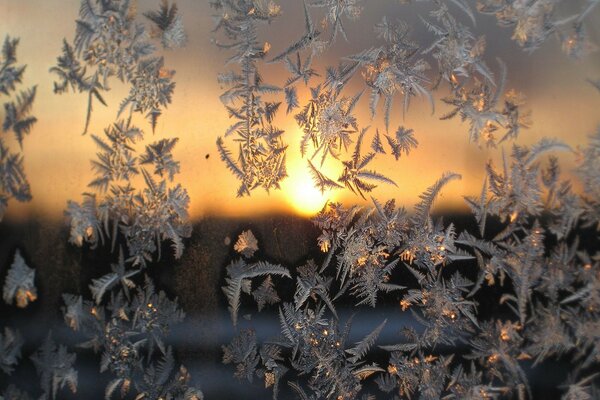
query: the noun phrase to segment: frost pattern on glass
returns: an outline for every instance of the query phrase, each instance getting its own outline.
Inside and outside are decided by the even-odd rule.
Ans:
[[[0,136],[0,220],[1,222],[8,206],[8,201],[12,198],[20,202],[26,202],[32,199],[29,183],[25,174],[23,152],[23,138],[30,133],[37,119],[30,114],[36,94],[36,85],[28,89],[20,91],[15,97],[4,102],[2,122],[2,133],[12,132],[19,144],[21,151],[15,151],[9,147],[4,137]],[[4,96],[12,96],[21,82],[27,65],[17,65],[17,47],[19,43],[19,39],[6,36],[0,56],[0,99]]]
[[[116,121],[104,130],[103,135],[92,134],[92,138],[99,150],[91,164],[96,176],[88,185],[93,191],[84,193],[82,202],[68,201],[66,213],[71,223],[70,242],[78,246],[88,243],[92,249],[110,239],[113,252],[119,239],[125,240],[125,260],[135,266],[144,267],[157,253],[160,258],[162,240],[170,241],[176,258],[180,258],[184,248],[183,240],[191,235],[191,225],[188,220],[189,197],[186,190],[173,180],[180,171],[179,162],[175,160],[172,152],[179,139],[169,138],[145,145],[144,152],[134,146],[144,140],[144,131],[132,123],[133,113],[141,113],[149,119],[154,133],[158,118],[171,101],[175,86],[173,79],[175,71],[165,67],[163,57],[154,56],[156,49],[148,39],[145,26],[136,20],[137,13],[135,5],[129,1],[97,1],[82,0],[73,44],[63,41],[63,53],[51,71],[59,77],[54,86],[55,93],[63,93],[70,90],[87,93],[89,98],[84,134],[88,130],[94,98],[106,105],[103,95],[108,90],[111,78],[116,77],[130,87],[129,95],[120,103]],[[159,10],[144,14],[160,33],[165,48],[179,47],[186,43],[176,5],[164,0]],[[141,187],[136,187],[136,180],[144,182]],[[123,114],[128,114],[126,118],[119,119]]]

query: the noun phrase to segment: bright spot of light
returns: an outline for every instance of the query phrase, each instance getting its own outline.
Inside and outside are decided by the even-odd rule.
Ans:
[[[312,216],[322,209],[328,201],[333,201],[335,196],[334,192],[328,190],[323,193],[315,185],[308,166],[306,159],[299,158],[289,162],[287,167],[288,173],[288,177],[282,184],[283,191],[288,202],[294,209],[297,213],[307,216]],[[327,170],[321,172],[327,173]]]

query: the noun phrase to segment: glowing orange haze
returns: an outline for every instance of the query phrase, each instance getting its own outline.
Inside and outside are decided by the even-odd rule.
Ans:
[[[192,218],[210,213],[236,216],[260,213],[293,211],[305,213],[319,209],[326,199],[353,202],[362,200],[345,191],[321,195],[312,188],[298,150],[300,132],[291,115],[286,118],[283,106],[277,125],[286,130],[286,141],[289,145],[288,166],[290,177],[282,184],[282,190],[269,194],[257,190],[250,198],[236,199],[237,182],[219,159],[215,144],[216,137],[222,134],[230,122],[218,96],[222,91],[216,82],[216,74],[222,70],[226,54],[215,49],[210,42],[212,24],[207,1],[178,0],[190,38],[186,49],[165,53],[166,65],[176,70],[176,88],[173,102],[160,119],[156,133],[153,137],[147,122],[139,117],[135,122],[147,132],[145,143],[176,135],[181,139],[174,152],[181,165],[180,181],[190,194]],[[19,62],[28,64],[24,85],[38,84],[38,95],[33,109],[38,122],[24,144],[26,170],[35,200],[25,205],[10,201],[7,219],[17,219],[38,216],[60,219],[68,199],[79,200],[92,176],[89,160],[95,156],[96,150],[89,136],[81,136],[85,116],[86,96],[77,94],[57,95],[52,94],[53,77],[48,71],[60,53],[63,37],[72,40],[80,0],[19,2],[0,0],[0,35],[8,34],[21,38],[18,54]],[[574,147],[583,144],[599,123],[600,96],[584,79],[600,77],[600,57],[597,52],[581,63],[572,62],[562,55],[557,41],[551,40],[531,57],[520,51],[510,39],[510,32],[495,27],[492,19],[487,19],[474,30],[479,34],[486,33],[490,39],[487,54],[490,67],[496,69],[495,56],[503,57],[509,68],[509,88],[514,88],[526,94],[534,123],[532,128],[522,134],[519,143],[530,144],[545,136],[561,138]],[[463,180],[449,185],[440,199],[440,205],[456,209],[464,208],[462,196],[479,193],[483,180],[484,166],[488,158],[500,158],[500,149],[485,150],[468,143],[468,124],[457,121],[441,121],[437,118],[448,109],[438,100],[436,113],[432,116],[426,101],[414,99],[405,120],[401,114],[401,99],[397,98],[390,129],[402,124],[415,130],[420,145],[414,152],[396,162],[389,155],[373,167],[395,180],[399,187],[381,186],[372,193],[379,199],[396,198],[399,204],[411,207],[418,199],[418,195],[447,170],[463,174]],[[354,53],[375,44],[364,40],[364,34],[384,13],[393,12],[401,6],[385,0],[368,0],[363,18],[358,23],[348,23],[348,35],[354,46],[342,42],[317,65],[320,69],[328,62],[335,65],[340,56]],[[294,0],[281,0],[283,15],[277,23],[267,27],[273,52],[279,51],[287,40],[291,40],[302,32],[301,3]],[[112,90],[106,97],[110,107],[95,105],[90,132],[99,133],[115,119],[119,103],[126,94],[126,87],[114,80]],[[358,114],[360,124],[384,129],[381,114],[371,121],[366,92]],[[281,84],[285,78],[283,66],[267,67],[263,76],[271,83]],[[347,90],[352,94],[365,88],[357,78]],[[398,15],[417,27],[421,23],[410,14]],[[597,38],[600,24],[589,23],[590,33]],[[573,164],[573,156],[564,155],[568,170]],[[143,9],[156,5],[159,1],[144,1]],[[501,44],[502,53],[494,53],[494,46]],[[303,92],[300,100],[306,100],[308,93]]]

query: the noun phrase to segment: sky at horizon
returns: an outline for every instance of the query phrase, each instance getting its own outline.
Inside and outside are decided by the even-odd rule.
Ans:
[[[176,136],[181,138],[173,154],[181,164],[181,175],[177,180],[187,189],[191,199],[190,212],[193,219],[209,214],[243,216],[273,212],[297,211],[298,197],[311,190],[308,173],[299,151],[300,130],[291,114],[287,117],[283,106],[274,124],[286,131],[285,140],[289,145],[288,168],[290,175],[283,183],[282,190],[267,194],[261,190],[253,191],[251,197],[235,198],[238,183],[219,158],[215,143],[231,122],[219,98],[222,91],[215,77],[223,70],[228,53],[217,49],[212,43],[212,13],[207,1],[178,0],[189,40],[186,48],[161,52],[168,68],[176,70],[174,99],[160,118],[154,136],[144,117],[136,116],[134,122],[146,132],[145,143]],[[34,198],[30,203],[19,204],[11,199],[5,218],[9,220],[38,217],[61,219],[68,199],[80,201],[82,193],[92,191],[86,186],[92,179],[90,160],[95,157],[96,149],[90,135],[82,136],[87,98],[85,94],[56,95],[52,92],[54,77],[49,71],[60,53],[63,38],[73,39],[80,0],[49,1],[33,0],[20,1],[0,0],[0,36],[20,37],[17,53],[19,64],[27,64],[23,88],[37,84],[37,97],[32,110],[38,121],[23,143],[26,170]],[[533,123],[516,141],[520,144],[532,144],[544,136],[559,138],[575,148],[584,144],[600,123],[600,94],[585,79],[600,79],[600,51],[580,61],[569,60],[561,51],[559,41],[552,37],[533,54],[524,53],[511,38],[511,30],[498,27],[493,16],[477,14],[476,34],[487,36],[486,62],[491,69],[498,72],[497,56],[508,65],[508,89],[515,89],[526,96]],[[461,173],[463,180],[451,183],[443,192],[438,206],[454,210],[465,208],[462,196],[479,194],[484,178],[484,168],[488,159],[499,161],[503,150],[509,154],[511,143],[495,149],[479,148],[468,140],[468,122],[442,121],[438,118],[449,109],[440,100],[448,91],[435,91],[436,109],[433,115],[426,99],[413,99],[407,115],[403,118],[400,96],[396,98],[390,128],[392,132],[400,125],[413,129],[420,146],[408,156],[396,161],[389,156],[375,165],[375,169],[393,179],[398,187],[381,185],[371,194],[382,202],[392,197],[408,208],[418,201],[418,196],[447,170]],[[427,3],[404,5],[387,0],[362,1],[364,8],[360,21],[345,21],[349,42],[340,40],[314,63],[321,74],[327,65],[336,65],[341,57],[357,53],[377,44],[372,28],[385,14],[390,19],[400,18],[414,28],[412,36],[420,43],[429,43],[431,38],[417,15],[425,16],[432,7]],[[274,55],[303,33],[302,1],[280,0],[283,15],[272,24],[261,27],[261,38],[270,43]],[[99,134],[115,120],[119,104],[129,89],[114,78],[113,85],[106,97],[108,108],[95,103],[89,132]],[[356,111],[360,125],[385,130],[381,109],[373,120],[368,112],[368,95],[366,91]],[[285,68],[280,64],[263,67],[263,77],[270,83],[282,85],[286,78]],[[592,39],[600,40],[600,8],[586,22]],[[364,203],[345,189],[330,195],[331,200]],[[365,88],[360,79],[353,79],[345,90],[349,97]],[[140,13],[156,7],[159,0],[137,0]],[[566,170],[573,169],[575,156],[566,154],[562,157]],[[471,26],[457,8],[452,13]],[[302,104],[309,96],[306,88],[300,94]],[[316,22],[321,11],[311,9]]]

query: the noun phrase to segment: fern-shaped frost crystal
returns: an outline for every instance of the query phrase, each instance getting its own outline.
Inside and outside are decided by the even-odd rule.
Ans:
[[[0,137],[0,221],[2,220],[10,199],[13,198],[18,201],[23,202],[31,200],[31,193],[29,184],[27,180],[23,163],[23,155],[19,152],[12,152],[2,137]],[[5,101],[3,105],[4,112],[0,121],[3,133],[12,132],[22,149],[24,136],[29,134],[37,120],[34,116],[30,115],[36,94],[36,86],[29,89],[20,91],[14,100]],[[4,40],[0,56],[0,95],[11,96],[22,80],[26,66],[16,66],[17,59],[16,52],[19,40],[8,36]]]
[[[44,394],[43,398],[53,400],[57,398],[58,391],[66,387],[73,393],[76,393],[78,381],[78,372],[72,367],[76,359],[76,354],[69,353],[66,346],[62,345],[56,345],[49,334],[44,342],[37,352],[32,355],[31,358],[36,368]]]
[[[218,0],[211,2],[211,6],[217,11],[215,32],[221,32],[229,39],[230,43],[216,42],[217,46],[234,52],[228,62],[234,62],[240,65],[240,73],[233,71],[219,75],[219,82],[229,88],[221,95],[221,99],[235,123],[226,131],[225,136],[235,133],[239,155],[234,159],[222,136],[217,139],[217,147],[222,159],[241,184],[237,192],[238,196],[250,195],[252,190],[261,187],[267,191],[279,188],[280,181],[286,177],[285,160],[286,146],[282,139],[283,131],[273,126],[272,122],[281,103],[262,100],[263,96],[280,92],[281,88],[265,83],[258,69],[259,63],[264,59],[270,48],[270,44],[259,42],[257,28],[260,23],[271,22],[279,15],[280,9],[273,1],[242,0],[234,3],[229,1]]]

